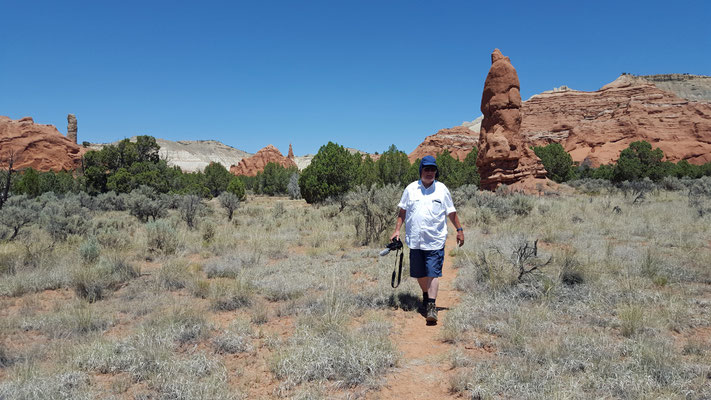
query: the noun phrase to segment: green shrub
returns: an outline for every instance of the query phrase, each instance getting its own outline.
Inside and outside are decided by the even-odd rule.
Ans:
[[[540,158],[542,163],[548,174],[548,177],[554,181],[559,183],[571,180],[575,178],[575,170],[573,166],[572,158],[559,143],[552,143],[545,146],[537,146],[533,147],[535,154]]]
[[[239,201],[244,201],[246,197],[246,191],[244,181],[240,177],[236,177],[236,176],[231,178],[227,186],[226,191],[236,196]]]
[[[146,223],[145,227],[146,231],[147,245],[148,250],[154,252],[159,252],[166,255],[175,253],[178,247],[178,241],[176,229],[173,226],[168,220],[162,219],[157,220],[157,221]]]
[[[308,203],[319,203],[325,201],[327,198],[344,194],[350,189],[354,181],[358,166],[358,156],[352,154],[342,146],[329,141],[329,143],[321,147],[309,166],[303,170],[299,179],[299,183],[301,194]]]
[[[93,263],[97,261],[101,253],[101,246],[95,237],[91,237],[87,239],[80,245],[79,250],[80,255],[85,263]]]

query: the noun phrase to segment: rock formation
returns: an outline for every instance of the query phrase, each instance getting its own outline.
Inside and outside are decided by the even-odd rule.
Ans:
[[[67,128],[67,138],[75,144],[77,144],[77,120],[75,115],[73,114],[68,114],[67,119],[68,123]]]
[[[435,134],[429,136],[408,155],[408,157],[411,163],[418,159],[420,159],[426,155],[431,155],[435,156],[445,150],[449,151],[453,157],[462,161],[478,143],[479,139],[479,132],[473,130],[466,126],[456,126],[456,127],[440,130]]]
[[[664,91],[672,93],[679,97],[695,101],[700,101],[711,102],[711,76],[684,74],[679,74],[635,75],[626,74],[621,76],[634,84],[651,84]]]
[[[293,151],[292,145],[290,142],[289,147],[289,149],[287,158],[294,160],[295,158]]]
[[[711,160],[711,77],[681,74],[643,76],[623,75],[601,89],[593,92],[582,92],[563,86],[534,96],[522,103],[521,112],[522,118],[520,132],[528,146],[558,142],[570,153],[574,161],[596,167],[615,162],[621,151],[634,141],[644,140],[663,150],[667,160],[674,162],[685,160],[694,164],[703,164]],[[446,148],[455,154],[457,148],[466,153],[466,143],[452,140],[452,132],[462,132],[460,127],[444,129],[435,135],[429,136],[410,156],[411,161],[418,157],[423,147],[427,148],[426,153],[435,154]],[[477,126],[472,123],[467,123],[471,130]]]
[[[526,144],[524,138],[520,135],[521,117],[521,105],[520,88],[517,72],[510,62],[509,58],[502,55],[498,48],[491,55],[492,64],[486,79],[482,97],[481,108],[484,118],[482,122],[479,140],[479,155],[477,163],[481,177],[481,187],[492,191],[502,184],[509,185],[526,180],[532,180],[545,177],[545,171],[539,159]]]
[[[50,171],[73,170],[81,165],[81,158],[85,150],[63,135],[52,125],[35,124],[31,117],[25,117],[19,120],[13,120],[8,117],[0,116],[0,160],[3,161],[0,168],[6,167],[5,161],[12,152],[15,158],[14,168],[18,170],[29,167],[42,171]]]
[[[676,162],[683,160],[696,164],[711,162],[711,103],[691,101],[662,90],[650,83],[630,75],[622,75],[615,81],[594,92],[584,92],[572,90],[546,92],[533,96],[523,104],[521,132],[528,142],[535,145],[543,145],[557,141],[570,153],[574,161],[596,167],[603,164],[616,162],[621,151],[635,141],[645,140],[663,151],[668,161]]]
[[[232,174],[237,175],[256,176],[258,172],[263,171],[268,162],[273,162],[279,164],[287,168],[297,166],[293,160],[282,155],[277,148],[270,144],[260,150],[252,156],[247,158],[243,158],[237,165],[232,165],[230,171]]]

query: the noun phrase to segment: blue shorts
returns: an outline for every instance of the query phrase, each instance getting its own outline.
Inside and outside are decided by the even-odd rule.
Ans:
[[[441,277],[444,258],[444,248],[437,250],[430,250],[410,249],[409,253],[410,263],[410,276],[415,278],[430,277]]]

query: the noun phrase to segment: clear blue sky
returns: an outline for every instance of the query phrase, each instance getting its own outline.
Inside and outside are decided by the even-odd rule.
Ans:
[[[142,133],[172,140],[213,139],[252,153],[271,143],[286,153],[291,142],[297,155],[313,153],[329,141],[370,152],[383,152],[391,143],[409,154],[428,134],[479,117],[482,87],[490,65],[490,54],[496,47],[510,57],[520,76],[522,98],[562,85],[581,90],[593,91],[615,79],[622,71],[635,74],[684,73],[711,75],[711,1],[553,1],[262,1],[120,1],[2,1],[0,33],[0,113],[15,119],[31,115],[37,123],[54,124],[65,134],[67,113],[78,115],[79,141],[110,142]]]

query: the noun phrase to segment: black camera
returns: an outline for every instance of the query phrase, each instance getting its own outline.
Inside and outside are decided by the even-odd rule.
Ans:
[[[390,251],[395,251],[400,250],[403,248],[403,244],[401,240],[396,238],[393,238],[391,243],[387,244],[385,249],[379,253],[381,257],[382,256],[388,255]]]

